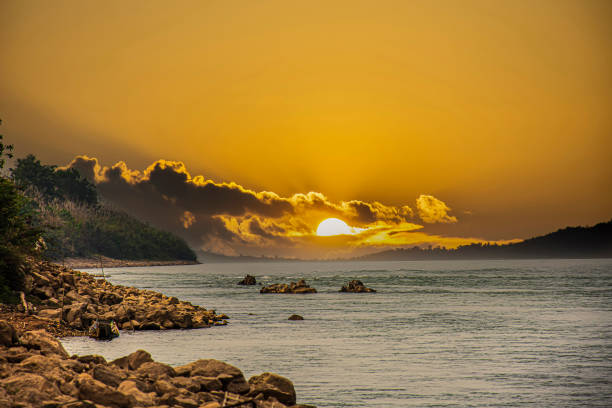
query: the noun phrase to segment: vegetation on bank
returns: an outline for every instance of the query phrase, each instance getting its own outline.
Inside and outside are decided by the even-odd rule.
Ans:
[[[32,155],[17,160],[15,168],[9,170],[5,169],[6,159],[12,158],[13,146],[5,144],[0,134],[0,303],[16,302],[16,292],[22,288],[27,256],[35,255],[46,259],[58,261],[66,257],[93,258],[100,256],[124,260],[187,261],[196,261],[196,256],[184,240],[168,232],[152,227],[105,203],[100,201],[95,186],[73,169],[64,170],[52,165],[44,165]]]

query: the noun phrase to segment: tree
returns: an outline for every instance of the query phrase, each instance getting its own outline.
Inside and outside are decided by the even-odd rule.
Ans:
[[[31,226],[33,214],[27,198],[20,194],[14,183],[5,177],[0,176],[0,301],[7,302],[14,292],[22,288],[24,272],[25,256],[33,253],[36,244],[40,237],[40,231]],[[12,145],[5,145],[0,135],[0,170],[4,168],[7,158],[11,157]]]

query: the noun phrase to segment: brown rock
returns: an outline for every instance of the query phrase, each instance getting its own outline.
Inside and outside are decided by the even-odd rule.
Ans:
[[[292,320],[296,321],[299,320],[303,320],[305,319],[301,316],[296,314],[292,314],[288,319],[288,320]]]
[[[139,390],[135,382],[133,381],[127,380],[123,381],[116,390],[132,398],[135,406],[150,406],[155,405],[155,393],[145,393]]]
[[[21,342],[28,348],[32,348],[40,350],[43,355],[50,355],[54,354],[59,356],[62,358],[68,358],[68,354],[60,342],[44,330],[37,330],[24,333],[21,337]]]
[[[354,280],[350,281],[340,289],[340,292],[363,293],[374,293],[377,291],[375,290],[367,287],[359,280]]]
[[[297,282],[291,282],[289,285],[285,284],[273,284],[268,286],[264,286],[260,291],[260,293],[285,293],[298,294],[317,293],[316,289],[311,287],[302,279]]]
[[[83,356],[77,356],[77,361],[83,364],[92,364],[98,365],[103,364],[101,365],[106,365],[107,363],[106,359],[102,356],[98,355],[85,355]]]
[[[180,375],[184,375],[187,373],[191,376],[216,377],[221,381],[225,390],[240,394],[248,392],[250,388],[241,371],[237,368],[229,364],[213,359],[202,359],[181,367],[177,367],[176,372]],[[226,375],[223,377],[220,375]]]
[[[102,405],[121,408],[124,407],[128,407],[131,405],[130,400],[126,395],[108,386],[101,382],[96,380],[86,373],[82,373],[77,376],[75,383],[79,391],[79,395],[80,399],[89,400]]]
[[[174,369],[169,365],[157,362],[152,361],[150,362],[146,362],[140,365],[136,371],[139,376],[146,377],[155,380],[159,378],[164,376],[171,377],[175,377],[176,373]]]
[[[122,357],[111,362],[111,364],[115,365],[123,369],[128,370],[135,370],[139,368],[142,364],[154,361],[151,357],[150,353],[143,350],[137,350],[137,351],[127,356]]]
[[[116,366],[110,365],[99,365],[94,368],[93,373],[93,378],[107,385],[115,388],[123,381],[128,377],[125,371]]]
[[[267,397],[274,397],[280,402],[286,405],[294,405],[296,402],[296,394],[293,384],[289,379],[273,373],[267,373],[252,377],[248,380],[251,388],[249,395],[255,395],[262,393]]]
[[[216,377],[208,377],[196,375],[189,378],[196,382],[200,385],[201,390],[209,391],[213,391],[222,390],[223,386],[222,382]],[[176,378],[181,378],[180,376]]]
[[[178,393],[177,387],[173,385],[170,381],[162,379],[155,381],[154,388],[158,395],[162,396],[162,395],[166,394],[173,395],[177,395]],[[176,377],[178,378],[174,378],[171,380],[175,380],[180,377]],[[183,378],[185,377],[181,377],[179,378]]]
[[[51,382],[42,376],[37,374],[29,373],[20,373],[0,381],[0,388],[2,388],[16,401],[26,403],[30,406],[35,407],[41,406],[42,401],[52,399],[60,394],[59,389]]]
[[[238,281],[238,285],[256,285],[256,278],[248,274],[239,282]]]
[[[18,343],[18,338],[17,333],[13,326],[4,320],[0,320],[0,345],[9,347]]]
[[[38,311],[37,315],[42,318],[53,320],[59,320],[61,309],[43,309]]]

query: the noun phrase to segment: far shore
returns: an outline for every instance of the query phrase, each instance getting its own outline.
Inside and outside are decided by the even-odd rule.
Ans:
[[[191,265],[200,264],[196,261],[180,260],[124,260],[105,257],[98,258],[66,258],[62,261],[54,261],[57,263],[71,269],[89,269],[102,268],[134,267],[155,266]]]

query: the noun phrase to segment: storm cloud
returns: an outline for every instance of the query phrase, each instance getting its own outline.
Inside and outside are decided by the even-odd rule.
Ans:
[[[332,202],[324,194],[317,192],[299,193],[285,198],[273,192],[250,190],[236,183],[218,183],[200,175],[192,176],[181,161],[158,160],[142,171],[132,170],[123,161],[110,166],[102,166],[96,158],[85,156],[76,156],[66,167],[76,169],[86,178],[96,184],[102,198],[110,204],[152,224],[174,232],[185,238],[194,248],[228,254],[236,254],[236,248],[254,247],[295,246],[315,235],[316,228],[321,221],[330,217],[340,218],[352,226],[370,231],[362,236],[369,239],[385,230],[396,234],[400,231],[406,232],[421,228],[415,221],[415,212],[408,206],[391,206],[376,202],[366,202],[357,200]],[[449,209],[444,202],[433,197],[421,195],[417,200],[418,214],[423,222],[457,222],[456,218],[447,214]],[[354,237],[351,242],[360,242]]]

